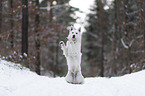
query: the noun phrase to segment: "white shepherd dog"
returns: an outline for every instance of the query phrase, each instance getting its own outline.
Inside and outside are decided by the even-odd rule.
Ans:
[[[84,81],[84,77],[82,76],[81,69],[81,55],[82,57],[81,48],[81,34],[80,30],[81,29],[77,30],[72,26],[70,28],[69,34],[67,38],[68,40],[65,46],[65,43],[62,41],[60,41],[61,49],[63,50],[63,54],[66,58],[68,67],[68,72],[65,78],[68,83],[78,84],[82,84]]]

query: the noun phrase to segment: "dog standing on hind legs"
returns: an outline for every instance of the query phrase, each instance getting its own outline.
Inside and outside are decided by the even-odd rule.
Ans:
[[[81,34],[80,29],[78,30],[76,30],[72,25],[69,31],[69,34],[67,38],[69,40],[66,42],[66,46],[65,43],[62,41],[60,41],[61,49],[63,50],[63,54],[65,57],[67,61],[68,68],[68,72],[65,78],[65,80],[69,83],[77,84],[81,84],[84,83],[84,77],[82,76],[81,69],[81,55],[82,57],[81,48]]]

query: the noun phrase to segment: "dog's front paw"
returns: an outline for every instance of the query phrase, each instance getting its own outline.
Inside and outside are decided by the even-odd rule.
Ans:
[[[61,41],[58,43],[62,46],[65,46],[65,43],[62,41]]]

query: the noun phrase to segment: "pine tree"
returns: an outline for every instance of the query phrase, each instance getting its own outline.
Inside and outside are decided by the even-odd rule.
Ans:
[[[105,7],[106,2],[107,1],[103,0],[102,5],[102,12],[104,13],[100,13],[102,14],[102,16],[99,14],[100,7],[99,0],[95,0],[95,4],[91,10],[91,13],[88,14],[89,19],[88,20],[89,26],[86,26],[86,33],[84,33],[84,39],[85,37],[84,46],[86,49],[86,51],[82,53],[85,53],[86,57],[86,58],[85,62],[89,62],[88,63],[90,70],[89,70],[90,72],[86,74],[91,74],[88,76],[94,76],[98,75],[103,76],[103,64],[104,60],[101,58],[104,58],[103,54],[106,54],[103,51],[103,50],[107,52],[110,48],[106,48],[108,49],[106,51],[105,45],[104,47],[104,49],[102,45],[104,45],[109,42],[108,38],[104,38],[107,37],[105,36],[109,34],[108,29],[109,28],[111,24],[108,21],[110,20],[104,16],[108,16],[110,10],[104,10],[104,5]],[[100,32],[104,32],[104,36],[103,37],[103,33],[101,34],[102,33]],[[102,40],[107,42],[105,42],[103,43]],[[104,25],[100,24],[103,23]],[[102,17],[101,18],[99,17],[101,16]],[[98,20],[100,19],[100,21]],[[101,21],[102,19],[102,23]]]
[[[65,62],[65,59],[62,54],[61,52],[62,52],[59,47],[59,41],[62,40],[66,40],[66,36],[68,35],[67,28],[66,30],[67,27],[75,22],[76,18],[72,17],[73,14],[75,14],[75,11],[78,11],[78,8],[75,8],[69,5],[69,3],[67,3],[71,0],[42,0],[42,2],[40,4],[40,11],[43,13],[40,18],[40,25],[46,26],[46,28],[44,32],[42,31],[42,35],[44,33],[45,35],[45,36],[41,38],[48,38],[47,42],[43,40],[41,40],[43,44],[44,43],[44,41],[46,46],[41,49],[43,49],[47,50],[47,54],[42,56],[48,57],[50,59],[45,60],[46,62],[43,60],[41,66],[45,69],[43,70],[48,72],[48,67],[49,69],[49,73],[50,71],[53,77],[54,75],[54,77],[59,74],[59,75],[63,76],[67,68],[66,69],[67,65]],[[43,20],[41,19],[42,17],[43,19]],[[47,29],[47,34],[46,32]]]
[[[105,0],[102,1],[103,7],[103,16],[102,14],[103,21],[104,43],[104,70],[105,68],[104,75],[107,76],[119,75],[121,74],[130,73],[141,69],[141,67],[143,60],[143,52],[140,50],[143,50],[143,45],[141,42],[143,41],[143,37],[142,27],[143,23],[140,23],[144,20],[140,19],[144,16],[139,13],[142,8],[139,7],[139,2],[136,2],[136,0],[116,0],[112,2],[109,9],[105,10],[104,8],[105,4]],[[99,75],[99,70],[102,68],[98,65],[101,65],[101,38],[100,33],[99,35],[101,29],[99,26],[101,25],[99,21],[99,14],[100,16],[99,9],[99,5],[100,5],[98,0],[95,0],[95,4],[93,8],[91,10],[92,12],[87,16],[89,17],[88,21],[89,25],[87,26],[86,27],[86,34],[85,32],[84,37],[85,39],[84,44],[86,48],[85,55],[86,61],[89,66],[89,71],[91,71],[87,74],[95,75]],[[92,38],[89,37],[91,36]]]

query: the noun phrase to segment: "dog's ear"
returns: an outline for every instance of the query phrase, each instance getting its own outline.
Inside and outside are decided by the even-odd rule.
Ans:
[[[79,30],[80,33],[81,31],[81,27],[77,30]]]
[[[71,25],[70,30],[71,31],[72,31],[74,27]]]
[[[71,32],[73,29],[73,27],[71,27]]]

